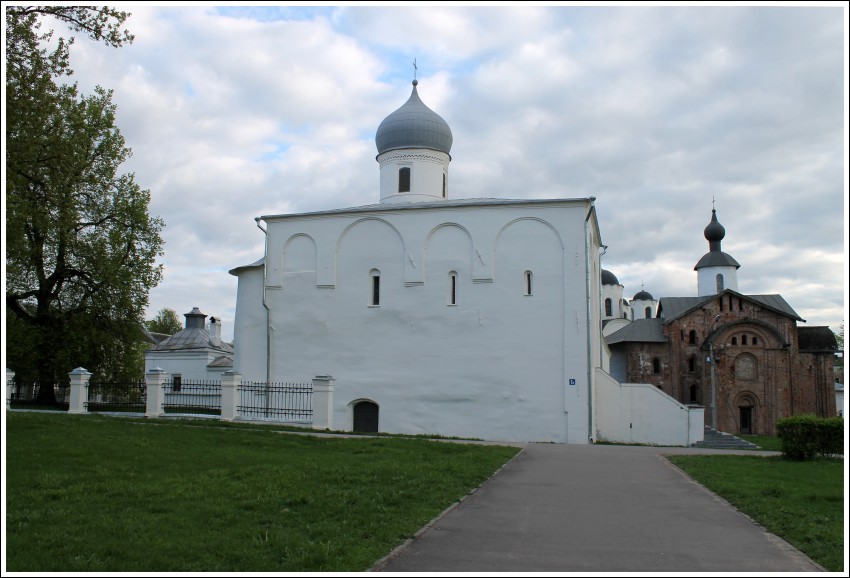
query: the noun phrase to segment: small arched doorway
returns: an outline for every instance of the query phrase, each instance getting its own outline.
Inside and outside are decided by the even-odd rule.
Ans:
[[[353,430],[360,432],[379,432],[379,409],[378,405],[370,401],[359,401],[353,407]]]
[[[755,434],[757,429],[756,424],[756,414],[758,406],[758,398],[750,392],[744,392],[738,396],[735,401],[735,405],[738,409],[738,429],[740,434],[749,435]]]

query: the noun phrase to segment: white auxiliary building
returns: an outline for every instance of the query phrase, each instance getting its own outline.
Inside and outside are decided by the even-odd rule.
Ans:
[[[380,172],[379,204],[300,214],[266,215],[256,219],[266,237],[264,258],[230,272],[238,278],[233,367],[245,380],[280,381],[308,379],[320,373],[335,377],[333,428],[476,437],[485,439],[587,443],[595,438],[592,386],[603,359],[600,311],[600,239],[593,197],[549,200],[449,199],[450,127],[421,101],[415,83],[409,101],[383,121],[375,134]]]

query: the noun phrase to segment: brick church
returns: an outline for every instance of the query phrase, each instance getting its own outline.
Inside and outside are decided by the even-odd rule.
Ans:
[[[799,327],[798,322],[805,322],[780,295],[745,295],[738,291],[737,276],[738,262],[720,249],[725,232],[713,208],[711,220],[703,232],[710,249],[694,267],[698,276],[698,297],[664,297],[657,301],[643,288],[630,302],[622,297],[623,287],[611,272],[602,270],[603,333],[611,353],[610,374],[620,382],[653,384],[681,403],[704,405],[706,424],[720,431],[736,434],[776,435],[776,421],[792,415],[811,414],[826,417],[836,416],[833,365],[837,342],[829,327]]]

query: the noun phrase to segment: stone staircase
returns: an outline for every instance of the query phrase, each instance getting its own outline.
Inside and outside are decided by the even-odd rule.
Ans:
[[[709,426],[705,426],[704,439],[700,442],[693,443],[693,447],[719,449],[745,449],[749,450],[760,449],[759,446],[728,433],[717,431]]]

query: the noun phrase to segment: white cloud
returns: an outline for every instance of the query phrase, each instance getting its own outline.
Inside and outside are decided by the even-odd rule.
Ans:
[[[83,93],[98,83],[115,91],[119,127],[135,154],[126,167],[152,195],[151,210],[166,220],[165,282],[151,292],[150,317],[165,306],[185,313],[195,306],[224,320],[224,338],[231,337],[236,284],[226,270],[260,258],[264,241],[254,222],[255,216],[356,206],[378,201],[378,174],[373,137],[379,122],[407,100],[416,57],[421,99],[450,124],[454,135],[450,184],[451,197],[596,197],[603,241],[609,248],[602,265],[617,275],[629,297],[644,287],[656,297],[696,294],[695,262],[709,249],[703,235],[715,197],[718,217],[728,232],[722,247],[740,262],[739,286],[748,293],[780,293],[810,325],[828,325],[836,331],[846,315],[846,191],[845,7],[475,7],[433,6],[297,8],[134,7],[128,25],[136,36],[134,44],[114,50],[81,38],[72,47],[72,64]]]

